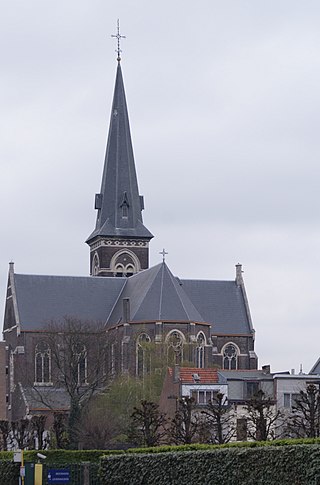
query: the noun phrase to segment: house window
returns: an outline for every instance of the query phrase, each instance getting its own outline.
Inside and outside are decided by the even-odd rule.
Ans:
[[[192,390],[191,395],[195,401],[196,404],[201,405],[205,405],[209,404],[210,401],[214,402],[219,390]]]
[[[223,355],[223,369],[229,370],[233,370],[237,369],[237,359],[238,353],[236,348],[234,344],[229,344],[224,348]]]
[[[35,352],[35,384],[46,384],[51,382],[51,351],[49,345],[45,342],[41,342],[36,345]]]
[[[196,357],[196,366],[199,368],[204,368],[205,364],[204,360],[205,354],[205,344],[206,342],[204,334],[200,332],[197,337]]]
[[[182,363],[183,357],[183,349],[184,337],[179,331],[175,330],[168,334],[166,339],[167,347],[167,356],[169,365],[177,365]]]
[[[291,409],[301,397],[299,393],[284,393],[284,395],[283,406],[288,409]]]
[[[151,339],[148,334],[143,333],[138,336],[136,347],[136,374],[138,377],[142,377],[149,372],[150,372],[151,362],[150,349],[150,345]]]
[[[246,398],[249,399],[253,398],[257,393],[259,389],[259,382],[255,381],[251,382],[247,382],[245,383],[246,387]]]

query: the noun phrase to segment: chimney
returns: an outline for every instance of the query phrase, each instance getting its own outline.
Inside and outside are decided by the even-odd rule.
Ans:
[[[270,374],[271,370],[271,366],[269,365],[264,365],[263,367],[262,365],[262,370],[264,374]]]
[[[291,375],[295,375],[295,370],[293,367],[291,370]]]
[[[127,322],[126,323],[130,322],[130,298],[123,298],[123,322]]]
[[[235,278],[236,283],[238,286],[242,286],[243,284],[243,280],[242,275],[243,271],[242,268],[242,264],[239,263],[235,265],[236,269],[236,280]]]

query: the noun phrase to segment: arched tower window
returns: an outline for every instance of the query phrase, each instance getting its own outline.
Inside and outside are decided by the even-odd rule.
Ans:
[[[203,332],[199,332],[197,338],[196,357],[196,366],[199,368],[204,368],[205,366],[205,349],[206,341],[205,336]]]
[[[168,364],[171,365],[181,364],[183,360],[183,345],[185,340],[183,334],[177,330],[173,330],[168,334],[166,339],[167,347],[167,354]]]
[[[230,370],[234,370],[238,368],[238,351],[235,345],[231,343],[225,346],[223,352],[223,369]]]
[[[45,342],[41,342],[36,345],[35,352],[35,383],[40,384],[51,383],[51,351],[49,345]]]
[[[110,267],[113,272],[114,276],[131,276],[136,273],[140,271],[141,267],[140,262],[137,256],[133,252],[128,249],[118,251],[118,252],[113,255],[110,263]]]
[[[117,264],[115,268],[116,275],[117,277],[121,277],[124,276],[124,268],[122,264]]]
[[[138,338],[136,345],[136,374],[138,377],[142,377],[150,371],[151,364],[150,345],[151,339],[149,335],[145,333],[141,333]]]
[[[92,262],[92,274],[93,276],[97,276],[99,273],[100,266],[99,261],[98,255],[95,252]]]

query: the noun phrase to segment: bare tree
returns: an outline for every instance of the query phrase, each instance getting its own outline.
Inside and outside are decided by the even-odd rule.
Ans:
[[[139,408],[135,406],[131,418],[131,426],[129,436],[135,444],[143,445],[151,447],[159,445],[166,434],[166,430],[165,428],[167,421],[165,415],[161,413],[157,404],[144,400],[143,399]]]
[[[51,362],[51,379],[53,386],[51,390],[40,386],[33,386],[33,390],[37,395],[37,399],[42,401],[44,405],[53,410],[55,409],[55,389],[63,390],[67,395],[69,403],[68,432],[69,448],[78,448],[78,427],[82,412],[95,394],[105,389],[109,376],[105,369],[107,346],[107,339],[105,329],[101,325],[72,318],[66,318],[62,323],[52,322],[43,337],[49,349]]]
[[[267,397],[262,390],[258,390],[251,399],[247,400],[246,403],[248,427],[248,436],[257,441],[265,441],[275,438],[277,425],[282,416],[281,412],[275,408],[275,402],[271,397]]]
[[[30,423],[30,427],[34,434],[34,438],[38,439],[37,440],[37,449],[41,449],[39,450],[45,449],[48,443],[44,436],[47,417],[46,415],[33,415],[31,418]]]
[[[318,387],[311,383],[307,385],[306,391],[301,390],[294,402],[292,406],[292,411],[288,418],[286,430],[291,437],[305,437],[314,438],[320,436],[320,392]]]
[[[58,412],[54,412],[54,419],[52,427],[56,443],[55,444],[58,449],[61,449],[68,448],[69,443],[67,435],[67,425],[68,417],[66,413]]]
[[[179,399],[178,406],[173,419],[172,419],[169,433],[172,441],[176,444],[189,444],[197,440],[198,436],[201,426],[201,419],[200,415],[196,411],[195,398],[186,396]]]
[[[205,419],[204,427],[208,434],[208,439],[211,443],[220,444],[227,443],[235,434],[235,427],[234,422],[235,418],[232,407],[224,394],[219,392],[210,400],[205,410],[201,411]]]
[[[13,421],[11,423],[11,427],[14,441],[16,441],[18,448],[22,450],[28,448],[30,443],[30,421],[27,419],[19,419],[21,420]]]
[[[1,443],[1,447],[0,449],[5,451],[7,450],[9,434],[10,432],[10,425],[9,421],[5,420],[0,420],[0,431]]]

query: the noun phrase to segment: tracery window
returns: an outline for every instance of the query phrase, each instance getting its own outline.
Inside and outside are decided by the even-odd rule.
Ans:
[[[237,369],[238,365],[237,364],[238,356],[238,352],[236,346],[232,344],[228,344],[224,349],[223,354],[223,369],[229,370],[233,370]]]
[[[51,382],[51,351],[49,345],[45,342],[39,342],[35,348],[35,382],[38,384],[45,384]]]
[[[138,338],[136,345],[136,374],[138,377],[142,377],[150,371],[151,363],[150,346],[147,344],[150,344],[151,340],[150,336],[145,333],[141,333]]]
[[[204,333],[200,331],[197,337],[196,357],[196,366],[199,368],[204,368],[205,366],[205,347],[206,341]]]
[[[87,384],[87,351],[85,346],[83,345],[79,345],[74,348],[74,353],[75,361],[74,359],[75,367],[75,375],[77,382],[79,386]]]
[[[168,364],[171,365],[181,364],[183,359],[183,349],[184,339],[182,334],[179,331],[175,330],[168,334],[166,341],[167,345],[167,350]]]

